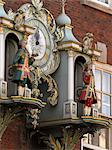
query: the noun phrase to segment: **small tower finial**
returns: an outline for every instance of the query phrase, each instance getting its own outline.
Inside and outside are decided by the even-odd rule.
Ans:
[[[65,9],[66,1],[68,0],[61,0],[62,8],[62,13],[66,14],[65,13]]]

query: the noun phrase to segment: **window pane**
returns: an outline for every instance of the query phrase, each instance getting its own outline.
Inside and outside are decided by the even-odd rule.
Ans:
[[[111,117],[112,115],[112,96],[111,98]]]
[[[109,94],[110,94],[110,74],[109,74],[105,72],[103,72],[102,84],[102,88],[103,92],[105,92]]]
[[[104,95],[102,95],[102,113],[106,115],[109,115],[110,117],[110,96]]]
[[[95,70],[95,88],[100,91],[101,91],[101,71],[97,70]]]
[[[103,94],[102,97],[102,103],[103,103],[110,106],[110,96],[106,95]]]
[[[111,95],[112,93],[112,73],[111,75]]]
[[[110,116],[110,107],[108,106],[103,105],[102,108],[102,112],[105,116],[106,115]]]

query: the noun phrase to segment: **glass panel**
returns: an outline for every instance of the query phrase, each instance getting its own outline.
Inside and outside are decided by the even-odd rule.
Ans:
[[[102,103],[103,103],[110,106],[110,96],[106,95],[103,94],[102,97]]]
[[[102,113],[106,115],[109,115],[110,117],[110,96],[104,95],[102,95]]]
[[[105,72],[103,72],[102,85],[102,91],[107,93],[110,94],[110,74],[109,74]]]
[[[106,115],[110,116],[110,107],[108,106],[103,105],[102,108],[102,112],[105,116]]]
[[[95,88],[100,91],[101,91],[101,71],[99,70],[95,70]]]
[[[112,115],[112,96],[111,98],[111,117]]]
[[[111,75],[111,95],[112,93],[112,73]]]

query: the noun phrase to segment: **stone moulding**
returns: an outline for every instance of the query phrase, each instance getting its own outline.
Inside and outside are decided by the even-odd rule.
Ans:
[[[112,119],[110,119],[102,117],[98,117],[86,116],[81,116],[82,120],[87,123],[93,124],[100,127],[103,126],[101,127],[106,127],[107,128],[112,126]]]
[[[13,29],[14,28],[14,24],[12,20],[2,17],[0,17],[0,26],[2,27],[6,27],[10,29]],[[23,26],[19,26],[21,27],[17,30],[20,32],[24,32],[23,33],[27,32],[29,34],[33,34],[34,32],[34,28],[30,26],[26,25],[21,25]]]

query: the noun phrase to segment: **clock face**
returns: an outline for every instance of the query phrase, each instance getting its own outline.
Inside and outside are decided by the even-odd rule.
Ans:
[[[39,31],[34,34],[29,36],[28,39],[28,43],[27,47],[31,54],[32,55],[34,56],[35,60],[38,60],[42,58],[43,57],[44,57],[46,49],[46,42],[45,37],[41,30],[37,28],[38,30]]]
[[[33,55],[35,59],[34,66],[41,66],[39,67],[45,66],[45,65],[49,60],[51,52],[52,46],[51,38],[48,30],[42,22],[36,19],[30,19],[32,20],[28,20],[27,23],[27,24],[36,28],[36,30],[34,34],[29,36],[28,41],[27,47],[30,53],[31,54]]]

